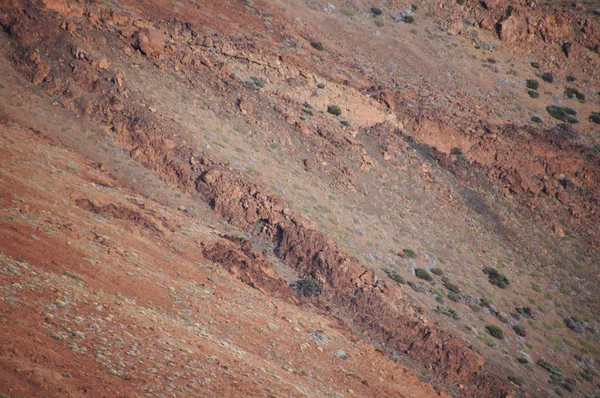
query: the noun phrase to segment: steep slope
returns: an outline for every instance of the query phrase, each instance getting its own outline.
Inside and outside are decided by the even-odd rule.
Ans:
[[[338,4],[300,1],[227,3],[134,2],[93,3],[13,1],[2,9],[3,44],[2,87],[7,125],[39,130],[92,159],[134,191],[167,204],[164,182],[189,200],[182,208],[202,228],[207,217],[219,216],[239,230],[237,237],[189,246],[175,239],[168,248],[187,258],[199,257],[222,265],[237,279],[292,308],[302,302],[287,284],[297,279],[312,279],[323,285],[323,293],[295,311],[313,311],[335,323],[337,329],[370,342],[389,358],[405,362],[450,395],[505,396],[519,384],[533,395],[547,396],[565,391],[597,391],[592,355],[597,355],[597,279],[598,135],[592,120],[581,119],[578,130],[546,120],[541,128],[529,123],[530,113],[539,113],[540,104],[532,100],[517,76],[533,74],[529,57],[548,53],[536,37],[512,39],[503,29],[516,14],[504,14],[490,5],[418,4],[388,3],[376,17],[369,3]],[[68,196],[79,208],[155,234],[176,234],[177,228],[149,213],[84,196]],[[549,360],[561,367],[546,385],[544,368],[521,364],[515,359]],[[498,28],[499,38],[517,46],[513,54],[479,21],[480,30],[466,20],[484,15]],[[587,63],[574,73],[583,81],[598,58],[581,38]],[[500,288],[489,284],[483,270],[500,269],[511,281]],[[390,390],[381,394],[431,394],[428,386],[414,382],[415,392]],[[488,335],[492,324],[504,328],[504,339],[496,340]],[[562,76],[570,62],[554,60],[554,74]],[[597,108],[598,102],[590,99],[579,108],[580,115]],[[231,395],[236,387],[223,381],[217,395]],[[558,82],[543,87],[557,103]],[[24,242],[13,243],[13,262]],[[535,50],[523,56],[521,41]],[[377,391],[364,391],[360,395],[378,397]],[[490,78],[506,72],[496,85]],[[389,366],[396,366],[379,354],[374,354]]]

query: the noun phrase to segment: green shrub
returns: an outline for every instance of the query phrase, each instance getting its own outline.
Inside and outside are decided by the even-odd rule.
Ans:
[[[459,5],[463,5],[465,2],[465,0],[456,0],[456,3]]]
[[[533,115],[535,116],[532,116],[530,120],[535,123],[541,123],[542,121],[542,120],[539,116]]]
[[[444,285],[449,291],[454,293],[456,294],[460,293],[460,287],[457,285],[449,281],[446,281]]]
[[[413,16],[409,15],[407,16],[405,16],[403,20],[406,24],[407,23],[411,24],[415,22],[415,18]]]
[[[530,64],[533,68],[538,69],[540,68],[540,64],[537,62],[531,62]]]
[[[316,296],[320,295],[322,291],[322,284],[317,281],[313,279],[303,279],[292,282],[290,285],[297,293],[305,297]]]
[[[577,111],[571,108],[552,105],[546,107],[547,112],[554,118],[559,120],[573,124],[578,123],[578,119],[574,116],[577,114]]]
[[[320,42],[312,42],[310,43],[312,47],[319,51],[323,51],[324,49],[324,47],[322,43]]]
[[[351,123],[348,121],[344,119],[345,120],[340,120],[340,124],[341,124],[346,127],[351,127]]]
[[[432,273],[438,276],[442,276],[444,273],[442,269],[440,268],[433,268],[431,269],[431,273]]]
[[[463,154],[463,152],[461,148],[457,147],[453,147],[450,152],[452,155],[456,155],[459,156]]]
[[[315,115],[314,114],[314,110],[310,108],[303,108],[303,112],[311,116]]]
[[[380,8],[377,7],[373,7],[372,6],[371,11],[374,15],[378,16],[383,14],[383,10]]]
[[[485,328],[488,334],[489,334],[493,337],[501,340],[504,338],[504,334],[503,330],[499,327],[495,325],[487,325]]]
[[[560,378],[563,374],[561,370],[555,365],[544,359],[541,359],[537,361],[537,365],[538,365],[544,369],[552,375],[553,375]]]
[[[340,107],[336,105],[330,105],[329,107],[328,105],[327,112],[329,113],[336,116],[340,116],[342,113],[342,112]]]
[[[480,306],[483,307],[489,307],[492,303],[490,299],[488,298],[481,298],[480,301]]]
[[[475,304],[469,304],[469,309],[470,307],[472,311],[476,313],[482,312],[481,311],[481,307],[479,305]]]
[[[523,382],[522,378],[521,378],[517,376],[511,375],[512,376],[508,376],[508,380],[519,386],[521,386]]]
[[[581,101],[585,101],[585,94],[580,92],[577,88],[570,87],[565,90],[564,95],[565,96],[570,99],[574,97]]]
[[[432,275],[425,269],[421,268],[416,268],[415,271],[415,276],[416,276],[421,279],[428,281],[432,281],[433,279]]]
[[[388,267],[384,269],[384,271],[388,276],[391,279],[396,282],[400,284],[405,284],[406,282],[404,277],[399,274],[398,273],[395,269]]]
[[[488,279],[490,283],[501,288],[506,288],[510,283],[508,278],[503,274],[499,271],[491,267],[484,267],[483,272],[488,275]]]
[[[520,364],[526,364],[530,362],[524,357],[518,357],[517,360]]]
[[[455,302],[460,302],[462,298],[460,294],[453,292],[449,292],[447,295],[447,297],[451,300]]]
[[[459,313],[454,309],[450,307],[444,306],[439,306],[436,308],[436,312],[446,315],[458,320],[460,317],[459,318]]]
[[[317,86],[318,87],[316,88],[323,89],[326,87],[324,83],[318,83]]]
[[[552,73],[548,72],[542,74],[541,79],[548,83],[553,83],[554,81],[554,77]]]
[[[539,83],[537,80],[531,79],[527,79],[526,82],[526,87],[533,90],[537,90],[539,87]]]
[[[576,78],[574,76],[570,75],[566,76],[567,83],[568,82],[572,83],[576,81]]]
[[[527,318],[532,319],[533,319],[533,316],[532,311],[530,307],[516,307],[516,309],[517,313]]]
[[[355,14],[354,10],[348,7],[342,7],[340,10],[340,12],[344,15],[348,17],[353,17]]]
[[[534,90],[530,90],[529,89],[528,94],[530,97],[536,99],[534,98],[539,98],[540,96],[539,92]]]
[[[413,259],[417,257],[417,253],[414,250],[410,249],[403,249],[403,257],[409,258],[413,258]]]
[[[600,124],[600,112],[592,112],[590,116],[589,117],[589,121],[593,123]]]

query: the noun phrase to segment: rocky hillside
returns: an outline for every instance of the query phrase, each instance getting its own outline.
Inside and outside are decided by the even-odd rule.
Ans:
[[[0,7],[0,201],[0,298],[0,395],[13,396],[438,396],[518,397],[595,396],[600,394],[599,219],[600,175],[600,11],[590,2],[421,1],[274,1],[6,0]]]

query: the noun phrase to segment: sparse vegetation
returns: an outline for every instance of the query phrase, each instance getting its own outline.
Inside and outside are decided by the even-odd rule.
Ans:
[[[303,112],[311,116],[315,115],[314,114],[314,110],[310,108],[306,108],[308,107],[304,108],[303,107]]]
[[[245,84],[248,88],[256,90],[260,90],[262,88],[266,85],[266,80],[263,79],[255,76],[252,76],[250,79],[245,82]]]
[[[519,386],[521,386],[523,382],[522,378],[518,377],[519,376],[510,375],[509,377],[508,375],[508,380],[515,384]]]
[[[450,307],[444,306],[438,306],[436,310],[438,313],[446,315],[453,318],[454,319],[460,319],[459,313],[454,309]]]
[[[342,113],[342,112],[340,107],[336,105],[330,105],[329,107],[328,105],[327,112],[329,113],[336,116],[340,116]]]
[[[587,325],[587,323],[583,320],[578,317],[574,316],[569,317],[564,319],[564,324],[571,330],[577,333],[581,333],[585,332]]]
[[[444,274],[443,270],[440,268],[432,268],[431,271],[434,275],[441,276]]]
[[[340,124],[346,127],[351,127],[351,123],[348,121],[344,119],[342,119],[341,121],[340,119]]]
[[[589,121],[593,123],[600,124],[600,112],[592,112],[590,116],[589,117]]]
[[[535,123],[542,123],[542,119],[538,116],[534,115],[535,116],[532,116],[530,120]]]
[[[490,283],[503,289],[509,286],[509,279],[502,273],[494,268],[490,267],[483,268],[483,272],[488,275],[488,279]]]
[[[544,359],[541,359],[537,361],[537,365],[541,367],[551,374],[559,378],[561,378],[563,374],[561,370],[555,365]]]
[[[554,77],[552,73],[548,72],[545,73],[541,75],[542,80],[543,80],[548,83],[553,83],[554,81]]]
[[[373,7],[372,6],[371,11],[374,15],[378,16],[383,14],[383,9],[377,7]]]
[[[414,16],[410,15],[408,15],[403,18],[403,22],[411,24],[415,22],[415,20]]]
[[[531,79],[527,79],[526,82],[526,87],[533,90],[537,90],[539,87],[539,83],[537,80]]]
[[[533,68],[538,69],[540,68],[540,64],[539,63],[534,61],[535,62],[531,62],[530,64]]]
[[[457,147],[453,147],[450,152],[452,155],[456,155],[458,156],[463,155],[463,152],[461,148]]]
[[[528,359],[524,357],[518,357],[517,360],[520,364],[525,364],[529,363]]]
[[[539,98],[540,96],[539,92],[534,90],[530,90],[529,89],[528,94],[530,97],[536,99],[534,98]]]
[[[324,47],[322,43],[320,42],[316,42],[314,41],[310,43],[313,48],[319,51],[323,51],[324,49]]]
[[[408,249],[403,249],[402,256],[406,258],[410,258],[413,259],[417,257],[417,253],[414,250],[410,249],[406,248]]]
[[[564,95],[565,96],[570,99],[574,98],[574,97],[581,101],[584,101],[586,97],[585,98],[585,94],[580,92],[577,88],[570,87],[565,90]]]
[[[519,325],[516,325],[512,326],[513,331],[518,335],[522,337],[526,337],[527,335],[526,329],[523,326]]]
[[[421,279],[428,281],[432,281],[433,279],[432,275],[425,269],[421,268],[416,268],[415,271],[415,276],[416,276]]]
[[[576,81],[576,78],[574,77],[575,76],[570,75],[566,76],[566,81],[572,83]]]
[[[322,291],[322,284],[317,281],[313,279],[300,279],[302,280],[293,281],[290,285],[297,293],[305,297],[316,296],[320,295]]]
[[[391,267],[388,267],[384,269],[384,271],[388,276],[391,279],[396,282],[400,284],[404,284],[406,283],[405,279],[402,275],[398,274],[397,270]]]
[[[487,325],[485,328],[486,332],[492,336],[493,337],[500,340],[504,339],[504,334],[503,330],[499,327],[495,325]]]
[[[558,106],[554,105],[550,105],[546,107],[547,112],[554,118],[559,120],[565,122],[572,124],[578,123],[578,119],[574,116],[577,114],[577,111],[571,108]]]

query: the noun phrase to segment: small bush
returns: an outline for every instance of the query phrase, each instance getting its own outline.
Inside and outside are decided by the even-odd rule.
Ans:
[[[377,7],[373,7],[372,6],[371,11],[374,15],[378,16],[383,14],[383,10],[380,8]]]
[[[351,127],[351,123],[349,121],[345,120],[341,120],[340,123],[341,124],[346,127]]]
[[[547,112],[554,118],[572,124],[578,123],[578,119],[574,116],[577,114],[577,111],[571,108],[552,105],[546,107]]]
[[[398,273],[395,269],[389,267],[384,269],[384,271],[388,276],[391,279],[396,282],[400,284],[405,284],[406,282],[404,277],[399,274]]]
[[[432,273],[438,276],[442,276],[444,273],[442,269],[440,268],[433,268],[431,269],[431,273]]]
[[[480,306],[483,307],[488,307],[493,304],[489,298],[481,298],[480,301]]]
[[[537,62],[531,62],[530,64],[533,68],[538,69],[540,68],[540,64]]]
[[[555,365],[544,359],[541,359],[537,361],[537,365],[541,367],[551,374],[555,376],[560,378],[563,374],[561,370]]]
[[[314,110],[310,108],[303,108],[303,112],[311,116],[315,115],[314,114]]]
[[[452,317],[454,319],[460,319],[459,314],[456,310],[450,307],[444,306],[439,306],[436,308],[436,312]]]
[[[407,23],[411,24],[415,22],[415,18],[411,15],[408,15],[403,18],[403,20],[406,24]]]
[[[329,113],[336,116],[340,116],[342,113],[342,112],[340,107],[336,105],[330,105],[329,107],[328,105],[327,112]]]
[[[565,90],[564,95],[565,96],[570,99],[574,97],[581,101],[585,101],[585,94],[580,92],[577,88],[570,87]]]
[[[517,376],[511,375],[512,376],[508,376],[508,380],[519,386],[521,386],[523,382],[522,378],[521,378]]]
[[[576,81],[576,78],[574,76],[570,75],[566,76],[567,83],[568,82],[572,83]]]
[[[416,268],[415,271],[415,276],[421,279],[428,281],[432,281],[433,279],[432,275],[426,270],[422,268]]]
[[[263,79],[255,76],[254,76],[244,83],[249,88],[256,90],[258,90],[262,88],[266,85],[266,80]]]
[[[415,258],[417,257],[417,253],[414,250],[410,249],[403,249],[403,257],[410,258],[414,259]]]
[[[447,297],[451,300],[455,302],[461,302],[462,298],[463,297],[459,294],[454,292],[449,292],[447,295]]]
[[[516,307],[516,309],[517,313],[527,318],[532,319],[533,319],[533,316],[532,311],[530,307]]]
[[[453,147],[450,152],[452,155],[456,155],[459,156],[463,154],[463,152],[461,148],[457,147]]]
[[[506,288],[510,283],[508,278],[503,274],[499,271],[491,267],[483,267],[483,272],[488,275],[488,279],[490,283],[501,288]]]
[[[457,294],[461,293],[460,292],[460,287],[457,285],[449,281],[445,283],[445,287],[451,292]]]
[[[600,124],[600,112],[592,112],[590,116],[589,117],[589,121],[593,123]]]
[[[512,328],[516,334],[522,337],[526,337],[527,333],[525,328],[523,326],[519,325],[513,325]]]
[[[539,87],[539,83],[537,80],[531,79],[527,79],[526,82],[526,87],[533,90],[537,90]]]
[[[456,2],[458,5],[462,5],[464,4],[466,0],[456,0]]]
[[[526,364],[530,362],[526,359],[528,358],[522,357],[518,357],[517,360],[520,364]]]
[[[553,83],[554,81],[554,77],[552,73],[548,72],[542,74],[541,79],[548,83]]]
[[[320,42],[312,42],[310,43],[313,48],[319,51],[323,51],[324,49],[324,47],[322,43]]]
[[[587,325],[587,323],[581,319],[575,316],[570,316],[572,317],[565,318],[564,321],[565,325],[571,330],[577,333],[581,333],[585,332]]]
[[[529,89],[528,94],[530,97],[536,99],[534,98],[539,98],[540,96],[539,92],[534,90],[530,90]]]
[[[504,334],[503,330],[499,327],[495,325],[487,325],[485,328],[488,334],[489,334],[493,337],[501,340],[504,338]]]
[[[319,83],[318,85],[317,83],[317,88],[322,89],[324,89],[326,87],[324,83]]]
[[[538,116],[534,115],[535,116],[532,116],[530,120],[535,123],[542,123],[542,119]]]
[[[301,279],[303,280],[298,280],[291,283],[290,286],[299,294],[305,297],[316,296],[320,295],[322,291],[322,284],[315,280],[311,279]]]
[[[344,15],[348,17],[354,17],[355,15],[355,14],[354,10],[348,7],[342,7],[340,10],[340,12]]]

